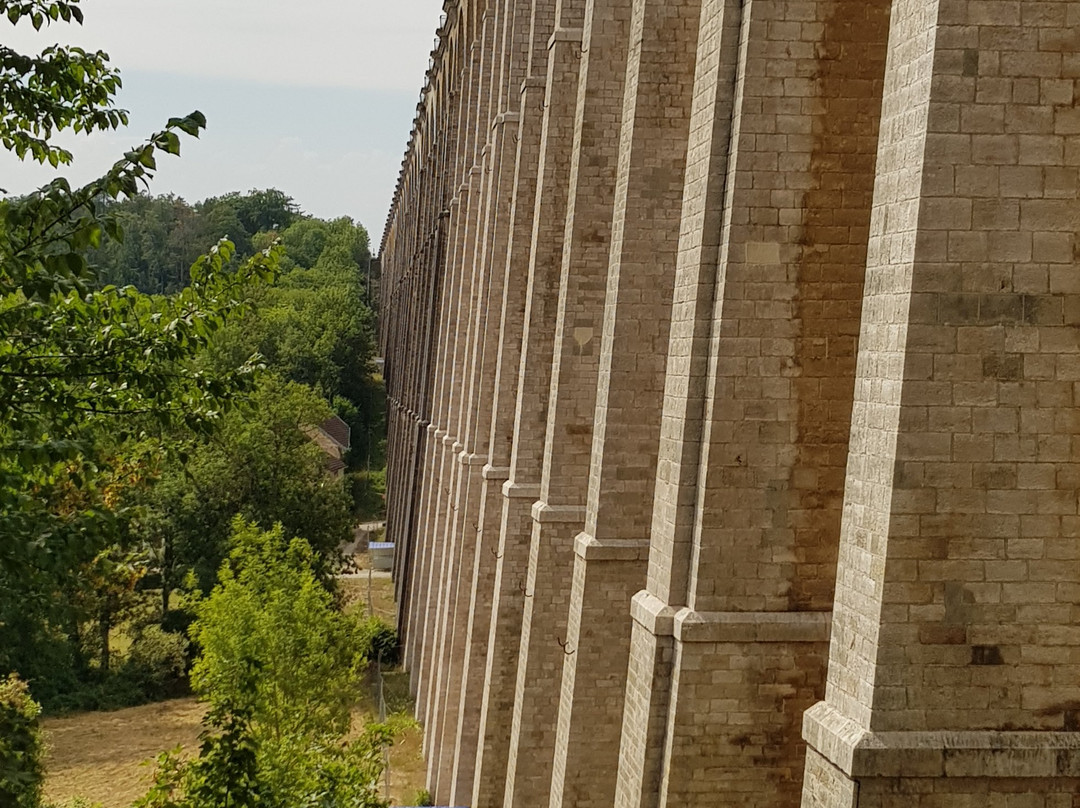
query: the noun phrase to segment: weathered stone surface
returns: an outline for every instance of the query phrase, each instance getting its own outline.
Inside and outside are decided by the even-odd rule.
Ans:
[[[1080,381],[1079,119],[1080,7],[1065,0],[449,0],[381,247],[383,345],[388,392],[388,535],[399,547],[395,565],[403,639],[436,798],[481,808],[532,806],[875,808],[962,806],[1076,808],[1080,781],[1080,421],[1074,414]]]

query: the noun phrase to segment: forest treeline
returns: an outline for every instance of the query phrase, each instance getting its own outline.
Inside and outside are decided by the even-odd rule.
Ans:
[[[322,220],[307,215],[281,190],[238,192],[198,202],[146,194],[159,160],[178,155],[184,138],[198,137],[208,122],[196,112],[174,119],[125,154],[103,176],[79,188],[61,177],[28,194],[0,199],[0,806],[41,808],[43,773],[39,713],[117,707],[193,690],[208,706],[201,748],[193,761],[164,757],[141,808],[289,808],[302,804],[338,808],[382,805],[376,784],[387,734],[381,727],[347,741],[350,700],[368,658],[389,659],[393,630],[343,612],[333,579],[355,520],[380,514],[383,455],[382,385],[374,360],[375,293],[367,232],[349,218]],[[127,113],[113,103],[121,80],[105,53],[59,45],[26,55],[0,44],[0,147],[23,159],[63,166],[74,156],[54,140],[56,133],[110,131],[127,125]],[[40,28],[83,20],[80,0],[0,0],[0,22]],[[329,456],[317,430],[336,414],[352,429],[351,452]]]
[[[192,205],[175,196],[138,196],[101,205],[120,235],[85,253],[95,288],[127,287],[151,301],[190,292],[192,268],[207,247],[227,238],[233,244],[224,272],[273,247],[276,271],[263,282],[245,288],[244,306],[219,327],[195,359],[199,375],[221,379],[249,361],[250,385],[207,424],[153,424],[137,412],[96,425],[87,449],[76,462],[108,470],[100,490],[78,489],[68,477],[49,497],[53,510],[104,507],[112,518],[110,541],[53,576],[40,569],[21,587],[0,578],[0,631],[0,672],[14,671],[27,680],[48,711],[122,706],[168,694],[183,686],[191,601],[211,589],[230,547],[231,522],[238,515],[267,530],[279,524],[289,537],[301,536],[312,545],[323,577],[336,570],[339,547],[349,540],[354,521],[380,516],[383,455],[382,390],[374,362],[374,303],[367,232],[347,217],[327,221],[304,215],[288,195],[273,189],[225,195]],[[352,442],[342,478],[327,472],[327,455],[312,438],[314,428],[336,413],[350,427]],[[114,646],[126,649],[117,659]]]

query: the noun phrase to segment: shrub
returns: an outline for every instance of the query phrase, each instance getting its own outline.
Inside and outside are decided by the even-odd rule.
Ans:
[[[191,626],[195,619],[194,613],[188,609],[175,608],[167,610],[164,615],[161,621],[161,628],[167,632],[187,635]]]
[[[400,651],[398,635],[395,629],[380,618],[372,616],[361,621],[358,628],[358,646],[364,656],[372,663],[379,661],[384,667],[393,667],[398,664]]]
[[[227,785],[244,782],[243,800],[255,800],[264,808],[374,808],[385,804],[377,795],[383,748],[391,741],[387,727],[371,726],[357,741],[342,741],[350,726],[350,713],[368,648],[397,646],[393,631],[373,624],[363,626],[335,609],[333,595],[321,585],[314,571],[314,553],[303,539],[286,540],[279,525],[266,533],[238,518],[233,524],[234,547],[210,596],[199,604],[191,636],[203,650],[192,671],[192,686],[210,706],[210,715],[218,722],[204,738],[203,753],[190,767],[165,761],[164,772],[178,772],[172,781],[159,779],[158,789],[165,801],[143,803],[148,808],[202,808],[225,803],[198,801],[210,789],[221,798]],[[248,805],[234,793],[228,805]],[[184,801],[173,801],[173,790],[185,795]]]
[[[146,699],[158,700],[182,694],[186,689],[187,654],[190,643],[183,635],[162,630],[160,626],[151,624],[140,629],[134,636],[130,650],[120,673],[132,682]]]
[[[346,479],[347,487],[353,502],[353,515],[360,520],[381,519],[385,517],[385,504],[386,474],[385,469],[368,471],[364,470],[349,472]]]
[[[31,698],[26,684],[12,674],[6,681],[0,682],[0,804],[6,808],[37,808],[41,806],[44,775],[43,759],[44,747],[38,720],[40,713],[40,706]]]

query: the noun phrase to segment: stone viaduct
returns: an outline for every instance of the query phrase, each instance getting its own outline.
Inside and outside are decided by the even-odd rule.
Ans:
[[[1080,214],[1080,3],[1069,0],[447,0],[381,248],[385,370],[390,399],[388,511],[405,658],[424,730],[430,788],[439,802],[481,808],[652,808],[688,806],[771,808],[1077,808],[1080,804]]]

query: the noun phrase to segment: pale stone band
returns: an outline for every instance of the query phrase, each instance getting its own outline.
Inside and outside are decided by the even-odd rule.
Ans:
[[[850,777],[966,777],[1017,778],[1080,777],[1080,732],[988,731],[896,731],[876,732],[863,728],[823,701],[806,710],[803,720],[803,737],[812,748]]]

